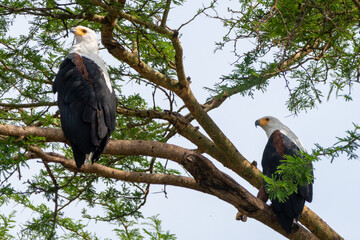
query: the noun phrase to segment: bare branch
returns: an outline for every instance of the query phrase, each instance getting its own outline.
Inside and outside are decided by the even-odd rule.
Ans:
[[[30,15],[39,16],[50,17],[58,19],[85,19],[101,23],[104,19],[104,16],[99,15],[95,14],[87,15],[82,13],[80,14],[74,14],[63,9],[59,9],[61,10],[65,12],[66,13],[59,13],[55,12],[56,8],[16,8],[10,7],[6,5],[0,4],[0,6],[8,11],[6,15],[14,14],[25,15]]]
[[[53,183],[55,188],[54,194],[55,194],[54,200],[54,204],[53,221],[50,234],[49,235],[49,239],[50,239],[54,236],[56,232],[55,233],[56,228],[58,211],[59,203],[58,205],[59,193],[58,195],[59,186],[56,179],[52,173],[52,172],[47,162],[43,161],[45,168]]]
[[[161,22],[160,26],[164,28],[165,28],[167,19],[168,18],[168,14],[170,10],[171,0],[167,0],[165,7],[165,8]]]
[[[203,13],[205,13],[205,11],[209,9],[213,9],[214,5],[217,1],[218,0],[214,0],[208,5],[210,6],[204,7],[202,8],[204,9],[200,9],[191,19],[180,25],[177,29],[178,32],[181,28],[195,20],[197,17]]]
[[[160,174],[152,174],[141,172],[131,172],[115,169],[101,165],[96,163],[92,164],[84,164],[79,171],[74,161],[73,160],[57,154],[43,152],[40,148],[33,146],[29,146],[29,150],[45,161],[48,162],[60,163],[61,164],[68,169],[74,172],[80,171],[86,173],[96,173],[98,176],[131,182],[144,183],[158,184],[162,185],[164,184],[176,186],[183,187],[199,191],[205,192],[205,190],[197,184],[195,180],[189,177],[178,176],[174,175]]]
[[[183,52],[181,44],[178,36],[178,32],[175,34],[174,34],[171,40],[175,51],[175,62],[177,75],[179,82],[181,88],[188,88],[189,86],[189,82],[186,77],[184,68],[183,63]]]
[[[28,108],[40,107],[51,106],[56,106],[57,104],[57,102],[47,102],[29,103],[23,103],[19,104],[7,103],[1,103],[0,101],[0,106],[2,107],[6,107],[8,109]]]
[[[131,22],[133,22],[152,30],[156,32],[164,35],[168,37],[170,37],[175,33],[172,31],[167,29],[160,26],[154,24],[148,21],[145,21],[136,17],[131,15],[124,12],[120,12],[118,13],[120,18],[123,18]]]

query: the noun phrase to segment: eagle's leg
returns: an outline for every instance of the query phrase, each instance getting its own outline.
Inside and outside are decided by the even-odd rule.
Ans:
[[[259,190],[258,195],[257,193],[257,198],[258,198],[264,202],[265,203],[267,202],[268,198],[268,197],[265,191],[264,184]]]

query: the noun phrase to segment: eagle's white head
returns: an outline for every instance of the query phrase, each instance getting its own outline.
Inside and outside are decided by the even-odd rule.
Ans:
[[[74,34],[76,41],[76,42],[72,47],[72,48],[71,52],[75,52],[86,55],[97,54],[99,53],[98,44],[98,39],[97,35],[94,31],[89,28],[82,26],[78,26],[76,27],[71,29],[70,31]]]
[[[286,126],[276,118],[271,116],[265,116],[255,121],[255,126],[260,126],[265,132],[268,137],[269,138],[274,131],[278,130],[285,135],[297,145],[300,149],[305,151],[305,149],[302,144],[301,142],[295,134]]]
[[[74,35],[76,40],[71,49],[70,53],[76,53],[91,60],[97,64],[101,70],[104,76],[106,83],[111,93],[113,91],[108,73],[105,65],[103,61],[99,56],[98,39],[97,35],[94,31],[89,28],[82,26],[78,26],[70,30]]]

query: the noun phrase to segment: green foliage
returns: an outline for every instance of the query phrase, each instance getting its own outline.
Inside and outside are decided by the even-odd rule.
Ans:
[[[0,200],[2,205],[19,205],[33,212],[32,217],[16,224],[21,229],[17,234],[25,239],[98,239],[95,229],[88,229],[88,223],[93,221],[111,223],[117,231],[123,231],[127,223],[137,223],[144,217],[140,210],[147,198],[149,185],[120,182],[116,180],[78,173],[74,175],[59,164],[50,164],[33,160],[27,149],[29,145],[40,147],[45,151],[51,149],[72,158],[71,147],[56,143],[44,143],[44,139],[31,137],[20,139],[0,136]],[[52,83],[59,66],[69,50],[71,42],[64,37],[69,37],[69,29],[80,24],[99,30],[102,25],[82,17],[96,14],[102,16],[107,14],[106,10],[90,1],[31,1],[23,0],[13,1],[1,0],[0,16],[0,123],[22,126],[30,126],[60,128],[59,114],[52,89]],[[136,46],[139,56],[150,66],[159,72],[175,77],[174,60],[175,54],[169,36],[163,36],[136,23],[119,19],[114,35],[118,41],[131,48]],[[134,139],[163,141],[170,124],[133,116],[119,115],[112,139]],[[153,173],[179,174],[178,170],[166,168],[166,164],[156,159],[140,156],[111,156],[103,155],[98,163],[120,170]],[[128,108],[142,110],[152,110],[140,95],[123,96],[120,90],[124,81],[134,81],[138,84],[144,84],[139,75],[122,62],[108,68],[120,104]],[[126,3],[123,11],[145,21],[156,24],[158,16],[166,10],[166,1],[139,1]],[[1,215],[0,236],[11,240],[11,229],[15,224],[12,220],[19,217],[13,213],[9,216]],[[20,22],[27,26],[28,31],[17,33],[13,27]],[[69,217],[67,211],[79,204],[77,217]],[[180,5],[183,1],[173,1],[173,5]],[[127,236],[136,238],[136,231]],[[160,232],[160,221],[156,226]],[[23,184],[16,184],[20,178]],[[141,235],[148,234],[142,230]],[[156,110],[162,110],[154,106]],[[138,239],[143,238],[140,234]],[[169,239],[162,237],[158,239]]]
[[[290,111],[296,113],[314,108],[317,104],[321,103],[324,97],[328,97],[332,94],[344,97],[345,100],[351,100],[351,88],[358,83],[359,75],[358,67],[360,62],[358,47],[360,42],[358,21],[359,17],[359,10],[351,0],[341,1],[343,0],[327,1],[320,0],[312,1],[252,1],[242,0],[239,9],[229,9],[231,16],[221,16],[224,26],[230,30],[224,37],[222,41],[217,43],[217,49],[222,49],[229,43],[233,44],[235,55],[238,59],[232,74],[224,75],[222,81],[215,90],[215,94],[222,95],[226,93],[231,95],[237,93],[244,95],[251,94],[255,89],[265,90],[269,80],[276,76],[284,77],[284,85],[288,89],[289,97],[287,104]],[[244,40],[255,42],[253,49],[247,50],[241,47]],[[330,90],[324,90],[323,85],[328,85]],[[266,64],[261,61],[265,58]],[[219,19],[218,15],[213,17]]]
[[[13,211],[7,216],[3,214],[0,214],[0,238],[6,240],[15,239],[10,233],[9,235],[10,230],[15,227],[14,223],[16,222],[14,219],[15,213],[17,212]]]
[[[176,238],[174,234],[170,234],[170,232],[168,231],[164,233],[161,227],[161,220],[158,219],[158,216],[154,216],[147,218],[152,221],[149,223],[145,223],[145,224],[150,226],[153,230],[154,231],[149,231],[143,228],[143,231],[149,236],[151,240],[172,240],[176,239]]]
[[[153,120],[149,121],[140,117],[131,117],[123,115],[120,115],[117,119],[120,131],[116,132],[114,136],[119,139],[130,139],[149,140],[164,141],[164,131],[168,125],[165,125]],[[127,97],[123,96],[119,99],[120,104],[125,107],[131,109],[143,110],[150,109],[144,99],[138,94]],[[161,110],[159,107],[155,110]]]
[[[24,142],[24,141],[20,139],[16,139],[15,137],[8,137],[6,138],[0,139],[0,180],[6,182],[6,180],[16,173],[17,169],[19,169],[19,167],[27,167],[28,165],[25,160],[26,160],[26,156],[24,155],[25,151],[21,150],[19,146],[23,146],[22,142]]]
[[[129,221],[124,229],[114,229],[114,230],[119,238],[123,240],[140,240],[144,239],[144,238],[139,228],[131,228],[130,230],[130,227],[133,227],[136,223],[133,221],[130,222]]]
[[[265,91],[268,84],[267,78],[263,76],[265,73],[274,71],[277,65],[264,61],[260,61],[261,57],[264,53],[264,49],[256,49],[245,54],[241,63],[235,64],[235,68],[231,74],[222,76],[222,83],[215,85],[215,89],[208,89],[214,94],[219,93],[220,96],[225,93],[230,94],[238,93],[244,96],[253,96],[255,90]],[[259,71],[255,65],[260,65],[261,69]]]
[[[136,227],[136,228],[133,227],[137,224],[134,222],[130,222],[126,223],[126,225],[124,229],[115,229],[115,232],[116,230],[118,236],[123,240],[139,240],[143,239],[160,240],[172,240],[176,239],[175,235],[170,233],[169,231],[164,232],[161,226],[161,221],[158,217],[158,215],[150,217],[146,218],[151,221],[150,222],[146,222],[142,224],[145,225],[149,228],[144,228],[140,229]],[[141,232],[145,233],[143,234],[145,235],[141,235]],[[149,238],[144,237],[144,236],[148,236]]]
[[[336,158],[340,157],[342,154],[346,154],[348,159],[358,159],[359,157],[356,153],[360,146],[359,141],[360,143],[360,136],[359,132],[360,128],[358,124],[353,124],[354,128],[354,130],[350,130],[346,131],[347,135],[347,136],[341,138],[337,136],[337,141],[333,146],[324,148],[318,144],[316,144],[316,149],[313,150],[312,155],[317,157],[326,156],[331,158],[331,162]]]
[[[350,160],[358,159],[359,157],[356,153],[360,146],[360,135],[359,133],[360,127],[353,123],[354,129],[346,131],[346,137],[337,137],[337,142],[329,147],[323,147],[319,144],[315,144],[316,148],[312,150],[310,154],[305,152],[299,152],[300,156],[284,156],[285,160],[282,160],[282,164],[278,168],[274,176],[270,178],[263,175],[264,179],[267,184],[266,188],[270,198],[273,199],[277,198],[281,202],[285,201],[293,192],[297,192],[297,185],[305,185],[314,181],[312,176],[313,170],[312,163],[320,160],[324,156],[330,158],[331,162],[336,158],[345,155]]]
[[[283,160],[281,160],[281,165],[279,165],[276,172],[271,178],[264,175],[263,176],[266,183],[266,190],[271,200],[277,198],[281,202],[285,202],[292,193],[297,193],[299,185],[304,186],[313,182],[313,168],[312,163],[317,160],[317,158],[305,152],[300,152],[298,156],[291,156],[285,155]]]

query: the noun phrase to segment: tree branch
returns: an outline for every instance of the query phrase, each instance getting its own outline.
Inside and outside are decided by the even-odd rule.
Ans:
[[[146,21],[131,15],[121,11],[118,13],[120,18],[123,18],[131,22],[139,24],[142,26],[152,30],[156,32],[164,35],[168,37],[170,37],[174,34],[175,34],[174,32],[165,28],[154,24],[148,21]]]
[[[164,28],[166,27],[167,17],[168,19],[168,14],[170,10],[170,6],[172,1],[171,0],[167,0],[166,3],[163,15],[160,26]]]
[[[131,172],[115,169],[95,163],[93,164],[87,164],[83,165],[79,171],[86,173],[93,173],[97,175],[102,177],[111,178],[124,181],[142,183],[158,184],[163,185],[163,184],[177,186],[191,189],[199,191],[205,192],[205,190],[197,184],[195,180],[189,177],[178,176],[174,175],[160,174],[152,174],[140,172]],[[73,160],[57,154],[43,152],[40,148],[33,146],[29,146],[29,150],[36,154],[40,158],[47,162],[59,163],[71,171],[77,172],[78,170],[74,161]]]
[[[175,62],[177,75],[181,89],[185,88],[189,88],[189,82],[186,77],[183,62],[183,52],[181,44],[178,35],[180,34],[177,32],[172,36],[171,40],[175,51]]]
[[[54,8],[17,8],[6,5],[0,4],[0,6],[8,11],[5,15],[15,14],[24,15],[30,15],[47,17],[51,17],[55,19],[64,19],[62,20],[71,19],[84,19],[101,23],[104,19],[104,16],[103,16],[96,14],[88,14],[88,15],[80,13],[81,14],[74,14],[70,12],[66,11],[66,13],[60,13],[53,11],[58,9]],[[63,11],[63,9],[60,9],[61,10]]]
[[[178,80],[173,79],[166,75],[156,71],[150,67],[135,54],[131,52],[126,50],[120,43],[113,38],[113,31],[117,15],[113,15],[115,16],[109,15],[106,18],[106,24],[103,24],[101,30],[101,35],[102,43],[115,58],[126,63],[140,74],[146,79],[167,89],[175,92],[179,89]],[[122,16],[122,13],[119,13],[119,16]]]
[[[222,153],[218,147],[206,136],[199,131],[197,127],[195,127],[185,118],[180,114],[168,111],[147,110],[127,109],[129,108],[118,107],[117,109],[118,113],[128,116],[134,116],[152,119],[162,119],[167,121],[171,123],[175,128],[178,133],[193,143],[198,147],[198,151],[203,153],[204,152],[221,162],[225,162],[224,157]]]
[[[260,84],[260,82],[255,80],[259,78],[262,83],[275,76],[276,76],[282,72],[285,72],[289,70],[290,66],[298,62],[303,58],[311,53],[321,44],[319,40],[312,45],[308,45],[294,54],[290,59],[290,57],[278,64],[276,70],[272,72],[266,72],[262,73],[259,77],[249,76],[246,78],[250,79],[254,79],[254,85],[246,89],[241,85],[235,87],[230,90],[227,90],[220,94],[211,98],[211,99],[204,104],[205,108],[205,111],[209,111],[220,106],[226,100],[230,97],[238,93]]]
[[[18,104],[12,103],[1,103],[0,101],[0,107],[6,107],[8,109],[26,108],[42,107],[49,106],[56,106],[57,104],[57,102],[47,102],[29,103],[22,103]]]
[[[188,85],[178,84],[179,82],[161,73],[157,72],[151,68],[134,54],[126,50],[123,46],[113,39],[113,29],[116,21],[117,13],[109,13],[106,18],[108,22],[102,26],[102,43],[114,57],[127,63],[143,77],[148,80],[156,84],[158,84],[176,93],[184,102],[191,113],[207,133],[221,151],[226,160],[222,161],[225,166],[240,174],[244,178],[253,185],[260,189],[262,183],[262,178],[258,175],[259,171],[254,168],[237,150],[231,142],[221,131],[212,119],[208,115],[197,101]],[[177,66],[182,67],[182,59],[177,58],[178,61]],[[178,49],[178,54],[180,53],[180,49]],[[179,44],[177,41],[175,45]],[[181,72],[182,69],[177,70]]]
[[[231,142],[221,131],[212,119],[208,115],[197,101],[192,93],[188,83],[183,82],[187,80],[181,80],[181,84],[177,81],[152,69],[145,63],[138,58],[138,56],[126,50],[123,46],[113,39],[113,29],[116,21],[117,13],[109,12],[106,18],[107,22],[102,27],[102,43],[114,57],[127,63],[143,77],[156,84],[158,84],[174,92],[182,99],[189,110],[194,117],[199,123],[222,152],[226,160],[221,162],[227,167],[238,173],[249,182],[258,188],[262,185],[262,178],[257,174],[259,173],[237,150]],[[177,59],[177,70],[184,78],[182,59],[181,47],[175,37],[174,44],[177,49],[178,58]]]
[[[165,184],[184,187],[210,194],[215,196],[229,203],[248,216],[256,219],[267,225],[282,234],[292,239],[316,239],[313,235],[301,226],[298,230],[287,236],[284,231],[276,220],[276,218],[269,207],[259,199],[252,195],[229,176],[220,171],[207,159],[196,152],[179,147],[174,145],[157,142],[151,142],[155,145],[149,148],[150,141],[112,141],[111,153],[121,153],[121,155],[131,153],[140,153],[140,155],[161,155],[161,157],[171,157],[171,159],[181,164],[195,177],[196,181],[190,178],[160,174],[153,174],[130,172],[114,169],[98,164],[86,164],[81,167],[79,171],[86,173],[94,173],[99,176],[133,182],[139,182],[157,184]],[[29,146],[29,150],[35,153],[45,161],[59,163],[73,171],[77,171],[74,160],[45,153],[40,148],[33,146]]]
[[[233,205],[241,212],[260,221],[279,232],[282,231],[270,209],[260,200],[254,197],[227,175],[221,172],[206,158],[196,152],[173,145],[159,142],[136,140],[111,140],[105,149],[105,153],[116,155],[143,155],[170,159],[184,166],[195,178],[198,184],[203,188],[205,192],[216,196]],[[24,137],[32,135],[46,137],[47,141],[66,142],[65,138],[61,130],[57,129],[32,127],[20,127],[0,124],[0,134],[10,136]],[[319,217],[309,209],[306,206],[301,218],[301,222],[321,239],[341,239],[341,237],[333,230]],[[94,169],[102,169],[103,173],[110,174],[120,173],[119,170],[109,168],[96,164],[92,165],[84,165],[80,170],[99,174]],[[73,171],[77,170],[73,160],[51,155],[51,161],[63,164],[67,168]],[[132,175],[128,176],[124,172],[118,175],[122,176],[124,181],[126,177],[132,181],[139,177],[148,175],[144,173],[136,173],[142,176]],[[40,157],[44,159],[50,159],[48,155],[42,155],[36,147],[29,149],[34,152]],[[162,182],[158,182],[158,184],[165,184]],[[306,238],[297,238],[301,240]],[[190,183],[189,188],[195,189],[191,187]],[[246,199],[245,203],[241,202]]]
[[[62,130],[58,129],[49,128],[31,127],[20,127],[11,125],[1,124],[0,125],[0,134],[3,135],[9,136],[22,137],[24,138],[32,136],[37,137],[42,137],[46,138],[46,142],[61,142],[68,143],[68,142],[65,137]]]

